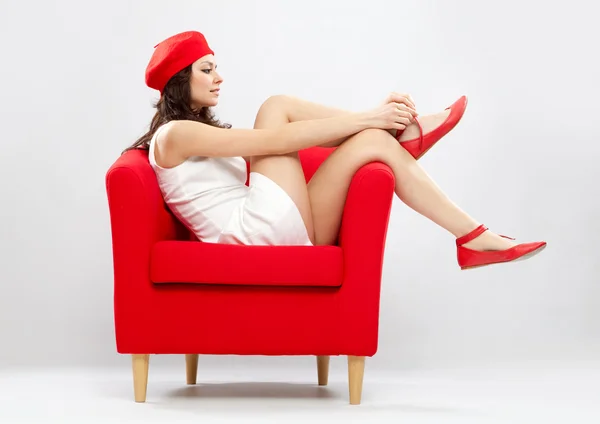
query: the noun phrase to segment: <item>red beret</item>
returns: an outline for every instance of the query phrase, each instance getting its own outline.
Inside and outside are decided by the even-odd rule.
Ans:
[[[148,86],[162,92],[168,81],[177,73],[203,56],[214,53],[209,47],[205,38],[200,32],[194,31],[187,31],[172,36],[157,44],[145,71],[145,81]]]

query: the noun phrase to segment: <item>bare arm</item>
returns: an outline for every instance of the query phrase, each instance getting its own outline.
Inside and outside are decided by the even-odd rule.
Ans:
[[[370,121],[367,115],[363,113],[357,113],[337,117],[288,123],[280,127],[272,129],[222,129],[197,122],[184,120],[171,122],[159,136],[158,143],[163,145],[169,154],[182,160],[192,156],[217,157],[226,157],[283,154],[319,145],[354,134],[370,127]]]
[[[180,163],[192,156],[215,157],[244,157],[283,154],[329,143],[335,140],[352,135],[368,128],[393,129],[404,129],[409,122],[410,113],[399,108],[397,103],[388,103],[370,111],[343,115],[329,118],[292,122],[273,129],[224,129],[189,120],[173,121],[169,122],[158,136],[157,143],[159,154],[171,164]]]

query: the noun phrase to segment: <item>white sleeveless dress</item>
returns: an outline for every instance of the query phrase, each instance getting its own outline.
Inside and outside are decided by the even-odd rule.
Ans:
[[[267,177],[257,172],[250,172],[249,186],[245,185],[247,174],[246,161],[241,157],[214,158],[210,157],[191,157],[176,167],[170,168],[163,168],[157,165],[154,153],[156,138],[166,124],[158,129],[152,138],[149,147],[149,162],[155,172],[163,198],[175,216],[195,234],[198,239],[204,242],[251,245],[312,245],[302,218],[294,201],[279,185]]]

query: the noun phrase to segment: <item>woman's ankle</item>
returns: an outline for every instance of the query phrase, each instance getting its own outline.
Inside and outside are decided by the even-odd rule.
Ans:
[[[509,239],[507,239],[502,237],[488,230],[479,236],[463,245],[464,247],[469,249],[482,251],[487,250],[504,250],[510,248],[516,244]]]

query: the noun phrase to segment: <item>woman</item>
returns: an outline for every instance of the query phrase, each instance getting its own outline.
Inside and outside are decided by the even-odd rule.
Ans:
[[[352,178],[359,168],[373,160],[388,164],[395,176],[395,193],[407,205],[456,236],[459,266],[463,269],[526,258],[542,250],[546,242],[515,244],[511,239],[493,233],[464,212],[445,195],[415,161],[458,123],[466,107],[466,97],[462,98],[441,113],[418,118],[411,96],[392,93],[380,107],[361,113],[353,113],[327,107],[289,96],[271,96],[259,109],[253,129],[233,129],[215,119],[209,108],[218,104],[219,88],[223,80],[218,73],[213,52],[201,32],[187,31],[168,38],[157,45],[146,70],[146,84],[162,93],[149,131],[127,149],[140,148],[149,149],[149,161],[155,172],[165,201],[176,216],[204,242],[264,245],[326,245],[335,243],[339,230],[347,191]],[[337,147],[306,184],[297,151],[314,146]],[[246,187],[246,160],[250,163],[250,181]]]

